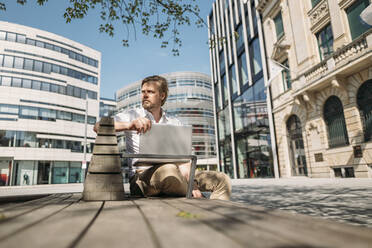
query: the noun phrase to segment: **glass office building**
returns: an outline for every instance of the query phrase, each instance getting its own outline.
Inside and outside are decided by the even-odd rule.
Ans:
[[[267,77],[264,46],[259,14],[255,7],[257,1],[251,0],[246,1],[232,0],[218,0],[214,2],[208,20],[210,45],[210,55],[214,101],[215,124],[217,132],[217,148],[220,170],[226,173],[233,178],[261,178],[274,176],[273,147],[272,127],[270,118],[270,111],[269,98],[265,82]]]
[[[177,117],[180,121],[186,125],[192,125],[192,140],[193,154],[197,155],[199,168],[217,170],[216,162],[215,143],[215,135],[213,111],[213,104],[212,87],[209,76],[205,74],[197,72],[175,72],[159,75],[167,78],[169,89],[169,94],[166,102],[164,106],[165,111],[169,114]],[[141,106],[141,80],[136,82],[132,83],[116,92],[117,106],[117,113],[132,108],[136,108]],[[119,146],[123,151],[125,143],[123,135],[119,135]]]
[[[99,113],[99,117],[109,117],[115,114],[116,106],[116,100],[114,99],[102,98],[101,96],[100,101],[100,106]]]
[[[100,57],[100,52],[60,36],[34,28],[6,22],[0,22],[0,185],[24,185],[70,183],[82,182],[83,178],[82,167],[82,161],[90,161],[91,152],[95,138],[95,134],[92,129],[99,113]],[[84,157],[85,135],[85,115],[87,115],[87,155]],[[88,109],[85,108],[88,101]]]

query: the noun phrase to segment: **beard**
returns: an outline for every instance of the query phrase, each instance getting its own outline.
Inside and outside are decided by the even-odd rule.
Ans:
[[[142,107],[147,110],[149,111],[150,110],[154,107],[154,103],[153,105],[150,101],[144,100],[146,101],[142,101]]]

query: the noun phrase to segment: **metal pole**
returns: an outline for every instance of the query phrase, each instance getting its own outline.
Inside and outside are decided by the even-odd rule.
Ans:
[[[88,109],[88,95],[86,91],[85,98],[86,102],[85,111],[85,125],[84,142],[83,152],[84,154],[82,166],[82,169],[84,169],[84,175],[86,175],[87,169],[86,153],[87,143],[87,127]]]

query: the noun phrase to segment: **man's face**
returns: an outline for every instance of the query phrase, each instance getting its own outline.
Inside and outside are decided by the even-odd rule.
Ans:
[[[157,108],[160,108],[161,106],[162,99],[166,98],[164,93],[160,93],[159,88],[156,82],[151,81],[146,83],[142,86],[141,93],[142,91],[141,99],[143,108],[149,111],[153,110]]]

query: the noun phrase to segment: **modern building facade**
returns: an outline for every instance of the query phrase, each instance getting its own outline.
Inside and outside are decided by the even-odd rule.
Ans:
[[[278,153],[281,177],[305,176],[312,177],[372,177],[372,32],[371,27],[360,21],[359,14],[370,4],[370,0],[311,0],[297,1],[275,0],[259,0],[257,8],[263,17],[263,26],[268,57],[286,66],[282,74],[274,79],[271,84],[273,103],[273,110],[277,137]]]
[[[90,161],[90,152],[95,139],[92,125],[96,122],[99,112],[100,63],[102,55],[97,51],[66,38],[34,28],[6,22],[0,22],[0,185],[26,185],[82,182],[83,178],[82,167],[84,161]],[[85,118],[87,122],[87,138],[86,155],[84,155],[85,133]]]
[[[266,90],[267,73],[262,30],[260,16],[256,8],[257,1],[251,0],[246,1],[234,0],[216,0],[213,4],[212,10],[208,18],[209,35],[210,43],[210,58],[212,77],[212,86],[214,94],[214,102],[215,124],[217,132],[217,149],[220,169],[234,178],[251,178],[274,177],[275,160],[275,141],[270,112],[271,110],[269,91]]]
[[[99,113],[99,117],[108,117],[114,115],[116,110],[116,104],[117,104],[115,99],[102,98],[101,96],[100,101],[100,106]]]
[[[175,116],[185,125],[192,125],[192,142],[193,152],[198,158],[198,167],[204,169],[217,170],[215,155],[215,135],[213,113],[213,105],[212,88],[209,76],[205,74],[196,72],[175,72],[159,75],[166,78],[168,82],[169,94],[166,102],[163,107],[168,114]],[[116,92],[117,106],[117,113],[132,108],[136,108],[141,106],[141,80],[124,87]],[[123,135],[119,135],[119,146],[123,151],[125,142]]]

